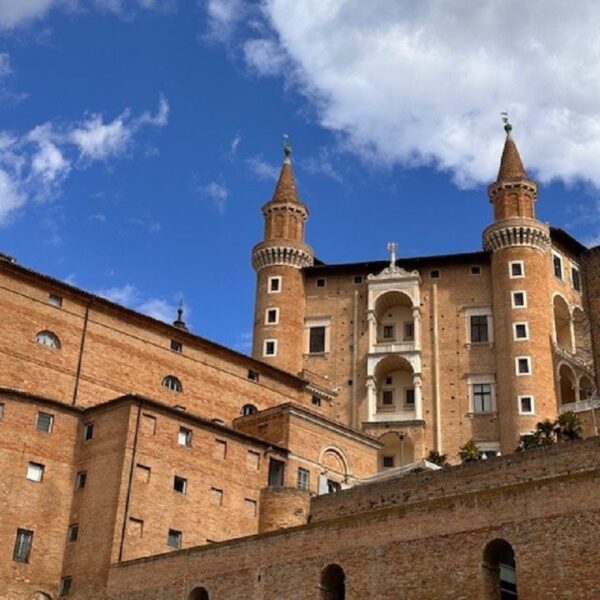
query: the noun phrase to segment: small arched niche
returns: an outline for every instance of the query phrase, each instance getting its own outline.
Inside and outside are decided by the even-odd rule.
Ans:
[[[187,600],[209,600],[209,595],[207,590],[203,587],[195,587],[190,593]]]
[[[571,320],[571,315],[569,307],[566,301],[562,296],[556,295],[553,301],[554,322],[555,330],[555,340],[558,346],[568,351],[572,351]]]
[[[511,545],[505,539],[495,539],[487,544],[483,553],[483,569],[485,589],[484,600],[518,600],[517,583],[517,575],[515,554]]]
[[[562,364],[559,369],[559,380],[561,404],[567,404],[575,402],[577,399],[577,388],[575,376],[573,370],[566,364]]]
[[[321,572],[320,593],[321,591],[320,600],[345,600],[345,574],[342,568],[336,564],[330,564]]]

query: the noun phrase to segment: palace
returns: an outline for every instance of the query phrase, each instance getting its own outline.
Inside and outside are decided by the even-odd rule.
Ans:
[[[272,199],[263,206],[264,236],[251,252],[257,280],[252,357],[244,355],[189,332],[181,310],[171,326],[24,267],[7,255],[0,255],[0,301],[4,315],[0,354],[0,536],[5,541],[0,559],[0,599],[206,600],[235,599],[309,600],[378,599],[600,597],[597,555],[589,536],[600,527],[600,451],[596,423],[600,362],[600,247],[588,249],[569,234],[536,220],[537,184],[528,177],[508,124],[497,180],[487,188],[494,218],[483,234],[482,252],[398,259],[396,243],[388,244],[389,261],[326,265],[303,240],[309,210],[297,195],[289,144]],[[515,453],[521,438],[544,419],[555,419],[565,410],[577,413],[587,440]],[[472,440],[485,460],[458,466],[460,447]],[[427,460],[431,453],[445,454],[453,466],[442,470]]]

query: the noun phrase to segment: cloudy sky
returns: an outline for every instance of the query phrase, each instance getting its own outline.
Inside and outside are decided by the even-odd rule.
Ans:
[[[503,142],[501,111],[509,111],[516,139],[529,172],[541,185],[537,216],[566,229],[587,245],[600,242],[600,4],[579,0],[576,9],[562,0],[452,0],[331,0],[0,0],[0,250],[35,268],[162,319],[171,320],[182,297],[193,331],[246,352],[253,311],[254,275],[250,266],[250,249],[262,236],[261,205],[269,199],[281,162],[282,134],[291,135],[300,194],[311,210],[307,239],[324,262],[346,262],[384,258],[386,242],[396,240],[403,256],[480,250],[482,229],[491,221],[485,186],[494,179]]]

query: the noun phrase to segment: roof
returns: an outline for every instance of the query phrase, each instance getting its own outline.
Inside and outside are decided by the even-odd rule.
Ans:
[[[299,203],[293,171],[290,160],[286,160],[282,166],[280,174],[271,202],[281,203],[294,202]]]
[[[505,143],[502,155],[498,174],[497,181],[524,179],[527,179],[528,177],[516,145],[509,132],[508,134]]]
[[[589,251],[588,247],[581,243],[562,228],[550,227],[551,239],[565,246],[577,254],[583,254]]]

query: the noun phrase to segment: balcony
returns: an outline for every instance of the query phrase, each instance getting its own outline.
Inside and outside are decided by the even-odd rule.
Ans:
[[[370,354],[398,354],[414,352],[418,349],[414,340],[406,341],[384,340],[386,341],[377,341],[371,348]]]

